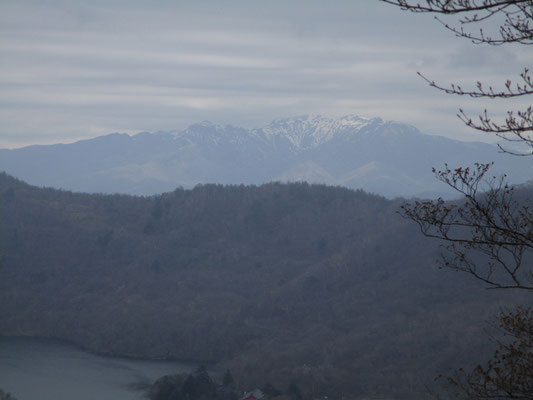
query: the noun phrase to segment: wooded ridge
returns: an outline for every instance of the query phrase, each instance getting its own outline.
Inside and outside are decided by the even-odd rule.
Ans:
[[[141,357],[216,360],[222,368],[229,368],[249,387],[262,387],[267,381],[281,387],[292,380],[311,394],[404,395],[414,399],[435,376],[458,366],[473,365],[485,351],[485,321],[498,309],[519,300],[517,295],[482,290],[479,284],[449,271],[439,271],[434,263],[439,253],[438,244],[422,236],[414,225],[397,214],[402,200],[392,201],[360,191],[321,185],[271,183],[259,186],[200,185],[190,190],[180,189],[153,197],[85,194],[33,187],[2,173],[0,177],[0,334],[42,336],[67,340],[96,352]]]

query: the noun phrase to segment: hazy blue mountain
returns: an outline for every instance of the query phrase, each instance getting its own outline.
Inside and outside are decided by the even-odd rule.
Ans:
[[[133,136],[116,133],[70,144],[32,146],[11,150],[0,150],[0,169],[32,184],[85,192],[124,193],[149,195],[173,190],[178,186],[191,187],[199,183],[258,184],[273,181],[304,181],[359,188],[390,197],[422,195],[426,196],[449,195],[447,187],[436,180],[431,172],[432,167],[442,168],[446,162],[451,166],[463,166],[478,162],[496,161],[494,172],[498,174],[506,172],[513,182],[525,182],[533,175],[530,163],[520,158],[500,154],[496,147],[488,144],[456,141],[442,137],[423,134],[414,127],[402,123],[348,116],[335,119],[318,116],[300,116],[274,121],[264,128],[250,130],[232,126],[220,126],[206,121],[192,125],[183,131],[147,133],[140,133]]]

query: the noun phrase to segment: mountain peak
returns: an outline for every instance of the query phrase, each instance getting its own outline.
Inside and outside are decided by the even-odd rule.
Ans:
[[[275,120],[261,131],[268,137],[273,138],[278,137],[285,138],[290,141],[296,150],[304,150],[318,146],[339,136],[353,135],[358,132],[362,128],[371,124],[384,124],[383,120],[379,118],[370,119],[353,115],[348,115],[337,118],[326,117],[319,115],[301,115],[299,116]]]
[[[223,143],[238,144],[242,144],[254,139],[255,135],[246,129],[230,125],[224,125],[216,124],[205,119],[204,121],[190,125],[188,128],[174,135],[176,139],[184,140],[190,143],[198,143],[219,145]]]

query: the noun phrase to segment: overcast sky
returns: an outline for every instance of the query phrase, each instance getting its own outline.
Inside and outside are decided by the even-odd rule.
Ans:
[[[460,106],[474,113],[484,110],[486,104],[437,92],[416,75],[417,70],[442,84],[457,82],[471,88],[478,79],[501,87],[506,79],[517,76],[532,58],[519,47],[497,47],[477,46],[456,37],[427,15],[413,15],[375,0],[325,1],[312,0],[246,1],[134,1],[1,0],[0,5],[0,148],[74,141],[113,132],[133,133],[142,131],[179,130],[203,120],[246,127],[260,127],[274,119],[304,114],[322,114],[330,116],[353,114],[409,123],[428,133],[469,140],[485,138],[482,134],[475,135],[454,116]],[[500,115],[507,109],[502,102],[493,102],[489,109]]]

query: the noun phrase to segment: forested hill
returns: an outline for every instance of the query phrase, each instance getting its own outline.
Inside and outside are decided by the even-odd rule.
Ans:
[[[436,244],[421,237],[415,226],[397,215],[400,203],[344,188],[302,184],[268,184],[260,186],[204,185],[152,197],[82,194],[32,187],[3,174],[0,178],[0,334],[41,336],[65,339],[97,352],[146,357],[165,357],[218,361],[241,378],[241,384],[252,385],[269,381],[282,386],[292,379],[314,394],[409,394],[413,399],[437,373],[474,362],[483,350],[485,321],[506,299],[488,292],[462,275],[437,270],[434,262],[439,250]]]

